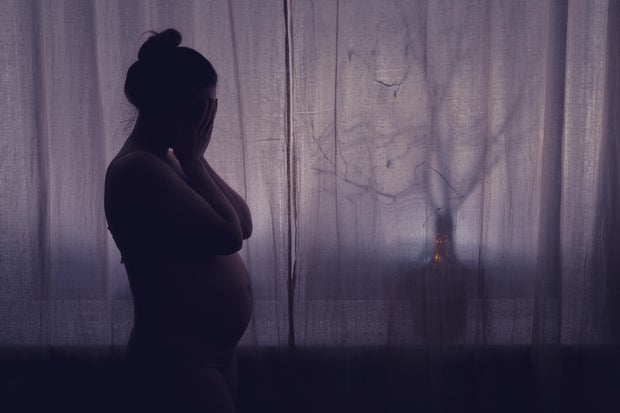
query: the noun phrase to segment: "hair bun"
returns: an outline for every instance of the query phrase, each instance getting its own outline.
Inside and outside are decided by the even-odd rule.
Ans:
[[[131,65],[127,72],[124,89],[125,95],[130,102],[143,114],[148,113],[152,114],[164,111],[174,111],[176,107],[186,101],[197,89],[217,85],[217,73],[209,61],[201,54],[193,49],[186,47],[179,47],[182,40],[181,34],[177,30],[170,28],[160,33],[151,31],[148,38],[141,47],[138,54],[138,60]]]
[[[180,45],[182,38],[181,34],[175,29],[170,28],[160,33],[154,32],[149,33],[153,33],[141,47],[138,54],[138,59],[141,61],[147,60],[159,57]]]

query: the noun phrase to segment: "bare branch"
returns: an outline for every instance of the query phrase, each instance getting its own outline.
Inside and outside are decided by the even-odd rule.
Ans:
[[[394,202],[397,199],[398,195],[392,194],[385,192],[379,190],[373,186],[368,184],[362,184],[351,180],[344,176],[340,176],[346,183],[356,187],[362,189],[367,192],[373,193],[387,198]],[[333,172],[320,169],[321,168],[312,168],[320,174],[333,174]]]
[[[417,168],[421,166],[425,166],[436,173],[436,174],[440,176],[457,197],[457,198],[462,199],[464,195],[460,195],[456,190],[450,183],[446,177],[440,172],[436,169],[432,167],[425,161],[422,162],[415,166],[415,169],[417,173]]]

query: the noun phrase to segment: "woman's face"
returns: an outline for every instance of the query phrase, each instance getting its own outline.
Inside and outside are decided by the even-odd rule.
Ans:
[[[216,99],[216,86],[209,86],[197,89],[191,96],[184,111],[189,117],[188,121],[191,122],[196,121],[202,118],[205,113],[208,109],[210,100]]]
[[[210,99],[216,99],[216,86],[208,86],[200,88],[196,91],[192,97],[192,101],[195,103],[206,103]]]
[[[169,125],[173,128],[171,136],[181,137],[191,133],[203,122],[211,100],[216,99],[216,86],[209,86],[200,88],[193,92],[189,97],[185,103],[181,104],[177,112],[172,114]],[[170,146],[173,147],[173,142],[170,142]]]

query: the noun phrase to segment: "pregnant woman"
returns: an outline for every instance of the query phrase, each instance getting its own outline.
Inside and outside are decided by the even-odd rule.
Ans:
[[[139,111],[134,129],[106,171],[105,210],[109,228],[122,255],[134,302],[134,324],[127,350],[129,359],[138,372],[130,387],[139,410],[152,406],[172,411],[233,412],[235,408],[237,373],[235,347],[247,326],[252,312],[251,284],[246,267],[237,252],[253,230],[250,212],[244,200],[222,180],[203,157],[209,143],[218,106],[216,95],[217,74],[209,61],[195,50],[179,46],[182,36],[172,28],[158,34],[154,33],[140,48],[137,61],[128,70],[125,86],[126,97]]]

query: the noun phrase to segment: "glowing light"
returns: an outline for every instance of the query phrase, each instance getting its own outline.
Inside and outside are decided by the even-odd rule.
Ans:
[[[434,241],[435,249],[432,260],[434,262],[441,262],[449,259],[449,244],[450,244],[448,236],[443,234],[436,237]]]

